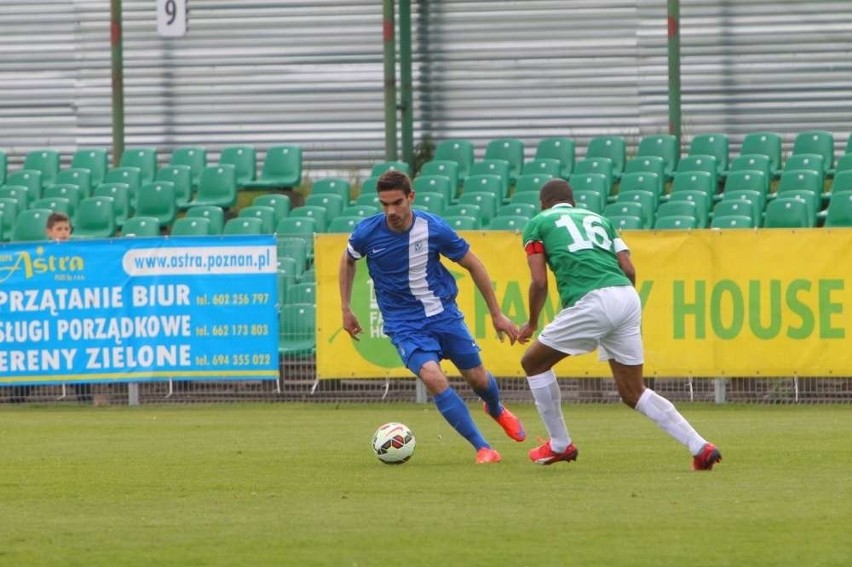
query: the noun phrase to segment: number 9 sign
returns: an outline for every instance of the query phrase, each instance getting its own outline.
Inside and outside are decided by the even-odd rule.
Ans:
[[[157,26],[159,35],[163,37],[180,37],[186,34],[187,24],[187,13],[186,0],[157,0]]]

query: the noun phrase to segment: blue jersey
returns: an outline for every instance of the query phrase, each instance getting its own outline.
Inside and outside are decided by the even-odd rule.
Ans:
[[[409,230],[401,233],[394,232],[387,226],[384,214],[379,214],[363,219],[351,233],[347,250],[350,256],[356,260],[366,257],[370,275],[373,281],[377,302],[383,318],[386,333],[392,333],[400,325],[418,321],[450,311],[460,314],[455,303],[458,290],[454,278],[439,260],[441,255],[455,262],[463,258],[469,249],[469,244],[463,239],[441,218],[425,211],[413,210],[414,222]]]

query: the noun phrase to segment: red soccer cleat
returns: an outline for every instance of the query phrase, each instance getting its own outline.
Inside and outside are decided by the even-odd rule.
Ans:
[[[536,448],[529,451],[529,456],[530,460],[537,464],[548,465],[561,461],[567,462],[576,460],[578,455],[578,450],[572,442],[563,452],[559,453],[553,452],[549,441]]]
[[[477,464],[499,463],[502,459],[500,454],[495,450],[487,447],[483,447],[477,451],[475,462]]]
[[[711,470],[715,464],[721,461],[722,457],[720,452],[712,443],[708,443],[703,446],[698,455],[693,456],[693,469],[697,471],[700,470]]]
[[[507,408],[501,404],[501,412],[498,417],[491,416],[502,428],[508,437],[518,442],[523,442],[526,438],[526,434],[523,425],[519,419],[511,412]],[[487,404],[484,404],[485,413],[490,416],[488,409]]]

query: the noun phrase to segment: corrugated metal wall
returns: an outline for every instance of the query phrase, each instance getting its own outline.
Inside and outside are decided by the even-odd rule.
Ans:
[[[189,35],[168,40],[157,36],[154,0],[123,0],[127,146],[156,145],[164,155],[177,145],[206,144],[214,158],[224,144],[253,143],[261,150],[275,143],[297,143],[304,146],[307,175],[348,174],[384,157],[381,3],[375,0],[253,1],[189,0]],[[412,2],[416,141],[461,136],[475,140],[480,157],[489,139],[512,135],[525,141],[530,158],[536,142],[546,135],[567,135],[576,138],[581,157],[591,135],[622,134],[634,145],[640,136],[667,130],[666,0],[577,0],[477,1]],[[783,133],[788,146],[797,131],[819,127],[836,133],[839,152],[852,128],[852,2],[716,1],[682,0],[683,123],[687,141],[695,133],[721,131],[731,134],[735,150],[744,132],[767,129]],[[0,3],[0,146],[9,152],[13,168],[27,150],[50,145],[68,154],[78,146],[111,145],[109,18],[109,0],[8,0]]]

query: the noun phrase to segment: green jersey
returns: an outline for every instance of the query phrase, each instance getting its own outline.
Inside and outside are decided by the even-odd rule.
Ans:
[[[628,249],[608,219],[585,209],[573,207],[566,203],[561,203],[538,214],[526,224],[523,234],[523,242],[528,255],[544,252],[546,260],[555,277],[563,308],[571,306],[590,291],[607,287],[632,285],[618,264],[616,253]]]

